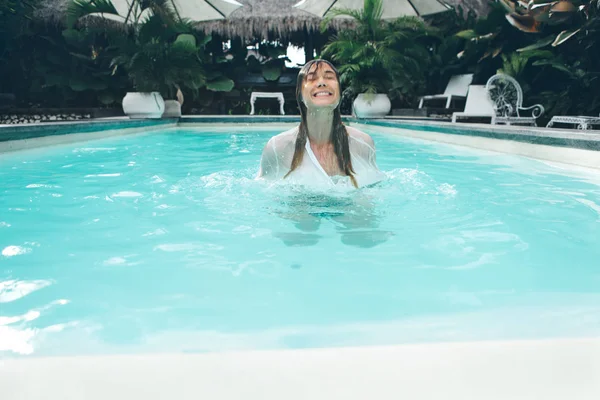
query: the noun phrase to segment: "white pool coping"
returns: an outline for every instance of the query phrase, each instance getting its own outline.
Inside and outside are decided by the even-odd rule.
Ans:
[[[54,400],[187,399],[234,400],[244,399],[277,400],[387,399],[500,400],[596,400],[600,398],[600,338],[594,339],[579,339],[421,344],[380,347],[366,347],[194,354],[129,355],[8,359],[0,362],[0,392],[2,400]]]
[[[45,136],[0,142],[0,154],[5,153],[47,148],[53,146],[67,145],[75,143],[79,143],[123,136],[138,134],[150,133],[163,130],[172,129],[177,127],[176,123],[153,126],[139,127],[124,129],[101,130],[82,133],[73,133]],[[75,123],[63,123],[63,125],[73,124]]]
[[[466,134],[444,133],[398,127],[391,127],[374,124],[364,124],[359,121],[353,121],[348,124],[367,130],[374,130],[378,132],[423,140],[522,156],[539,160],[600,170],[600,151],[571,147],[537,144],[501,138],[490,138]],[[182,124],[173,123],[155,126],[58,135],[19,140],[0,142],[0,153],[72,143],[130,134],[175,128],[185,129],[202,127],[217,132],[229,133],[230,129],[259,130],[266,128],[286,130],[298,124],[289,120],[291,116],[279,117],[269,117],[270,122],[238,122],[249,118],[247,116],[227,117],[228,122],[209,122],[220,116],[185,116],[189,121]],[[529,128],[483,124],[457,124],[435,121],[403,121],[403,122],[438,128],[452,128],[479,129],[494,132],[506,133],[573,140],[600,141],[600,134],[593,131],[582,131],[561,129]],[[110,118],[93,120],[99,122],[128,120],[125,116],[121,118]],[[76,124],[73,122],[64,122],[51,125],[54,126]]]
[[[354,123],[350,125],[366,131],[370,130],[391,135],[425,140],[433,142],[462,146],[477,149],[522,156],[534,159],[596,169],[600,169],[600,151],[537,144],[504,139],[488,138],[484,137],[414,130],[410,129]],[[581,133],[575,132],[570,135],[581,135]]]

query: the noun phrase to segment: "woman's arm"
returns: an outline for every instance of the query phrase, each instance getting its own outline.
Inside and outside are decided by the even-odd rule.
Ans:
[[[258,173],[257,178],[272,178],[278,176],[279,170],[279,163],[274,143],[274,138],[271,138],[264,147],[261,158],[260,165]]]

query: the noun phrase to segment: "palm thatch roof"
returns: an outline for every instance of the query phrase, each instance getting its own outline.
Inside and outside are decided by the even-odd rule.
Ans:
[[[255,38],[271,40],[275,39],[287,42],[305,32],[310,33],[318,32],[320,28],[321,18],[314,15],[293,7],[300,0],[238,0],[243,6],[232,13],[227,19],[197,23],[197,27],[207,33],[215,33],[227,38],[237,38],[248,39]],[[36,16],[41,19],[57,23],[65,22],[68,5],[72,0],[40,0],[42,6],[37,10]],[[488,0],[442,0],[455,7],[459,6],[472,10],[478,15],[485,15],[489,10]],[[335,29],[347,28],[351,26],[351,21],[344,19],[335,19],[331,26]]]
[[[243,38],[278,39],[287,42],[291,38],[306,30],[308,33],[319,32],[322,19],[305,11],[293,7],[300,0],[236,0],[244,5],[235,11],[225,20],[201,22],[196,25],[207,33],[215,33],[228,38],[238,37]],[[465,9],[474,11],[478,15],[485,15],[489,10],[488,0],[441,0],[454,7],[461,6]],[[330,26],[336,30],[351,27],[353,23],[347,19],[334,19]]]
[[[455,8],[461,7],[464,9],[465,13],[470,10],[474,12],[478,16],[484,16],[488,14],[490,10],[490,0],[442,0],[447,4]]]
[[[227,38],[236,38],[249,39],[253,38],[289,41],[290,37],[306,30],[310,32],[317,32],[320,28],[321,18],[293,7],[300,0],[239,0],[244,6],[239,8],[227,19],[195,23],[197,28],[207,33],[215,33]],[[40,0],[40,5],[35,14],[37,18],[49,22],[59,24],[65,22],[68,6],[72,0]],[[339,28],[348,26],[348,21],[336,21],[334,27]]]
[[[65,21],[67,12],[68,5],[72,0],[40,0],[40,6],[36,10],[34,14],[39,19],[56,23]]]
[[[197,24],[198,28],[208,33],[215,33],[228,38],[238,37],[244,39],[257,38],[270,40],[275,39],[286,41],[299,32],[316,32],[320,31],[321,18],[299,9],[292,7],[300,0],[237,0],[244,5],[236,10],[225,20],[201,22]],[[336,20],[333,25],[337,29],[349,26],[349,20]]]

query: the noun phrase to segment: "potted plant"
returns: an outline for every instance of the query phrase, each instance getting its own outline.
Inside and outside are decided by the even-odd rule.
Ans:
[[[206,83],[206,76],[202,54],[202,47],[198,45],[197,37],[190,33],[169,32],[169,28],[157,26],[161,21],[152,22],[157,16],[152,16],[143,24],[141,33],[136,39],[132,46],[124,46],[123,54],[112,60],[115,68],[121,67],[126,70],[137,92],[129,92],[123,100],[123,108],[125,113],[133,118],[146,116],[150,118],[171,117],[181,117],[182,89],[187,89],[193,93],[197,93]],[[168,100],[162,102],[163,97]],[[158,29],[155,33],[152,29]]]
[[[351,17],[354,21],[355,29],[342,30],[325,46],[322,57],[330,59],[339,66],[342,85],[346,87],[345,94],[356,95],[353,105],[354,114],[360,118],[379,118],[388,114],[391,109],[390,97],[405,97],[414,91],[417,85],[424,82],[423,66],[429,58],[427,47],[420,39],[430,34],[430,29],[421,21],[413,17],[404,17],[390,23],[382,21],[382,0],[364,0],[363,10],[341,9],[334,9],[328,13],[322,25],[324,31],[334,17],[341,16]]]
[[[190,24],[178,18],[168,2],[148,2],[134,1],[126,16],[120,15],[110,0],[73,0],[69,10],[69,24],[71,28],[81,18],[97,15],[116,21],[117,28],[123,31],[114,44],[120,54],[110,63],[114,74],[120,67],[126,71],[136,91],[126,93],[122,103],[124,113],[132,118],[148,118],[177,117],[181,115],[182,89],[188,89],[195,93],[207,83],[204,65],[204,47],[211,37],[200,35],[194,31]],[[180,101],[175,100],[177,93]],[[163,96],[167,98],[166,105]]]

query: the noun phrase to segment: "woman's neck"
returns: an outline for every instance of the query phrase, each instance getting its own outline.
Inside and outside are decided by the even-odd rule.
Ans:
[[[308,134],[311,145],[322,146],[331,143],[331,139],[332,133],[334,110],[327,109],[323,110],[308,110],[306,119]]]

